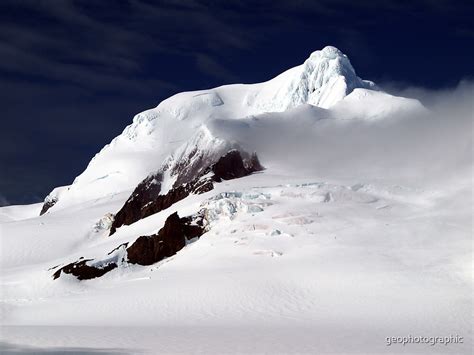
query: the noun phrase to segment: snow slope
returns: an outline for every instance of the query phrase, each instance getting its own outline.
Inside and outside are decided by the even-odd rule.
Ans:
[[[0,210],[0,222],[5,222],[19,220],[36,217],[39,215],[41,209],[42,203],[36,203],[38,204],[12,206],[2,207]]]
[[[0,207],[0,292],[0,348],[6,353],[110,353],[114,354],[199,353],[372,353],[471,354],[472,338],[472,117],[447,117],[427,112],[418,102],[371,90],[369,85],[350,76],[349,60],[331,46],[312,55],[304,64],[264,84],[227,86],[206,91],[179,94],[136,116],[133,124],[96,156],[69,189],[62,189],[57,204],[41,217],[38,206]],[[169,208],[118,230],[109,238],[111,215],[120,209],[138,182],[164,165],[169,168],[162,184],[167,191],[177,179],[171,172],[189,157],[188,167],[197,155],[219,152],[236,145],[250,152],[256,151],[266,170],[243,178],[216,183],[215,189],[200,195],[190,195]],[[151,266],[125,264],[97,279],[80,281],[67,274],[53,281],[54,267],[75,261],[81,257],[101,260],[114,257],[120,245],[157,232],[172,212],[185,216],[204,210],[209,229],[199,240],[193,240],[173,256]],[[410,344],[387,344],[386,337],[411,336],[462,336],[464,343],[444,345]],[[321,96],[297,96],[306,85],[317,85]],[[270,102],[276,102],[272,110],[263,109]],[[287,94],[275,101],[284,90]]]

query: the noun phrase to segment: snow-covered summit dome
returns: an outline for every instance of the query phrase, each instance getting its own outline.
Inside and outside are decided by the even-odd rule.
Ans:
[[[321,50],[315,51],[300,65],[290,69],[268,81],[255,84],[243,84],[227,85],[211,89],[179,93],[163,101],[156,108],[137,114],[132,124],[125,129],[121,137],[133,141],[151,139],[151,145],[158,141],[161,146],[163,137],[151,137],[158,132],[156,128],[157,123],[162,126],[166,123],[168,136],[170,130],[178,129],[179,139],[184,139],[180,136],[182,130],[186,131],[189,126],[196,126],[208,119],[230,117],[237,119],[269,112],[281,112],[305,104],[309,104],[323,108],[329,108],[344,98],[356,88],[373,89],[375,85],[371,82],[360,79],[356,74],[347,56],[338,49],[331,46],[326,46]],[[189,121],[198,121],[191,125]]]

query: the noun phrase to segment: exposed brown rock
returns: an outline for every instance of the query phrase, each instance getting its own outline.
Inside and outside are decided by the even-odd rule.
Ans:
[[[129,225],[139,220],[161,211],[171,206],[175,203],[185,198],[191,193],[200,194],[214,189],[213,183],[242,177],[263,169],[255,153],[250,156],[246,153],[242,153],[248,157],[244,158],[238,150],[231,150],[220,158],[216,163],[211,165],[204,169],[200,169],[201,173],[194,179],[173,188],[164,195],[159,195],[161,186],[157,181],[161,181],[161,175],[152,175],[139,184],[125,204],[116,215],[110,231],[110,235],[115,234],[116,229],[123,225]],[[151,180],[155,184],[150,184]]]
[[[160,195],[162,175],[158,173],[148,177],[139,184],[130,197],[115,217],[110,234],[114,233],[119,226],[131,224],[141,219],[163,210],[186,197],[191,193],[200,194],[214,189],[213,183],[242,177],[263,169],[255,153],[250,156],[243,152],[244,158],[238,150],[232,150],[219,158],[217,162],[203,169],[193,166],[193,170],[197,169],[201,171],[198,176],[191,180],[173,188],[166,195]],[[109,253],[109,255],[121,248],[126,248],[128,261],[133,264],[150,265],[175,254],[186,245],[186,240],[200,237],[205,231],[202,214],[181,218],[175,212],[167,218],[163,227],[155,234],[148,236],[140,236],[129,248],[127,243],[120,245]],[[99,277],[118,267],[117,262],[122,263],[124,259],[114,262],[104,263],[100,268],[86,264],[93,259],[81,260],[69,264],[59,269],[52,275],[55,280],[63,273],[72,274],[80,280],[84,280]]]
[[[213,157],[208,155],[196,148],[195,148],[186,156],[182,156],[176,164],[170,168],[170,175],[176,177],[176,180],[172,187],[175,188],[194,180],[197,177],[201,176],[203,171],[214,163]]]
[[[141,236],[127,249],[128,263],[143,265],[150,265],[162,260],[175,254],[186,245],[186,240],[201,236],[204,232],[204,228],[200,224],[194,222],[192,218],[180,218],[176,212],[169,216],[165,222],[164,226],[160,229],[158,233],[150,236]]]
[[[57,270],[53,275],[53,279],[59,278],[62,273],[71,274],[75,276],[80,280],[86,280],[102,276],[108,272],[118,267],[118,264],[127,263],[145,265],[150,265],[162,260],[175,254],[185,246],[187,241],[199,237],[205,232],[204,221],[201,213],[191,216],[180,218],[176,212],[167,217],[164,225],[157,234],[139,237],[131,246],[127,248],[128,243],[121,244],[106,255],[108,256],[122,248],[126,248],[127,258],[120,256],[112,261],[106,262],[102,262],[103,266],[97,267],[88,265],[86,263],[94,260],[81,258],[77,261],[69,264]]]
[[[76,276],[80,280],[84,280],[96,278],[101,276],[117,267],[117,263],[110,263],[101,268],[96,267],[87,265],[87,261],[92,261],[92,259],[83,260],[74,262],[67,265],[57,270],[53,275],[53,279],[59,278],[62,272]]]
[[[44,214],[52,207],[56,204],[57,200],[58,199],[55,199],[51,200],[45,201],[40,212],[40,216]]]
[[[123,225],[128,225],[147,216],[147,204],[158,196],[161,190],[161,185],[162,175],[158,173],[149,176],[140,183],[135,189],[132,194],[115,216],[110,231],[110,236],[115,232],[117,228]]]
[[[245,168],[243,160],[240,152],[236,150],[232,150],[218,160],[211,168],[215,176],[214,181],[229,180],[245,176],[249,174],[248,170]]]

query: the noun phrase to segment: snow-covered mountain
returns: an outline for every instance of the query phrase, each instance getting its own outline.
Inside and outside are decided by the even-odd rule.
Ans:
[[[398,353],[407,348],[385,342],[388,336],[462,336],[465,342],[448,345],[453,353],[469,353],[471,348],[472,272],[472,121],[453,115],[448,118],[425,108],[416,100],[390,95],[357,76],[347,56],[332,46],[313,53],[305,62],[264,83],[229,85],[207,90],[180,93],[135,116],[131,124],[99,152],[71,185],[55,188],[41,205],[0,207],[1,285],[0,320],[5,326],[0,333],[0,341],[41,347],[62,346],[124,349],[124,353],[361,353]],[[414,344],[413,352],[431,354],[434,348]]]
[[[412,110],[421,109],[421,104],[415,100],[396,97],[380,92],[373,83],[358,78],[347,56],[336,48],[328,46],[319,51],[315,51],[303,64],[288,70],[275,78],[263,83],[246,85],[242,84],[221,86],[213,89],[179,93],[163,101],[155,108],[137,114],[130,125],[117,137],[94,157],[84,172],[75,179],[73,183],[58,200],[56,209],[123,191],[132,189],[146,176],[157,169],[166,160],[171,158],[177,149],[185,149],[182,145],[193,145],[192,139],[196,131],[218,119],[243,119],[271,112],[281,112],[293,109],[306,104],[321,108],[317,116],[341,119],[353,118],[370,119],[381,117],[398,110]]]

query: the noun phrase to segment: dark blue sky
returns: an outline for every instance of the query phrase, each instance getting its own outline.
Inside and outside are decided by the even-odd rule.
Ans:
[[[415,1],[314,0],[264,1],[156,1],[134,0],[125,1],[1,0],[0,5],[0,76],[1,80],[0,181],[0,204],[34,202],[42,199],[53,187],[70,183],[86,166],[91,157],[130,123],[134,114],[157,105],[161,100],[177,92],[206,88],[234,82],[252,83],[266,80],[291,67],[302,63],[311,52],[328,44],[336,46],[348,55],[359,76],[383,85],[403,87],[419,86],[431,89],[454,87],[461,79],[473,79],[474,1],[431,0]]]

